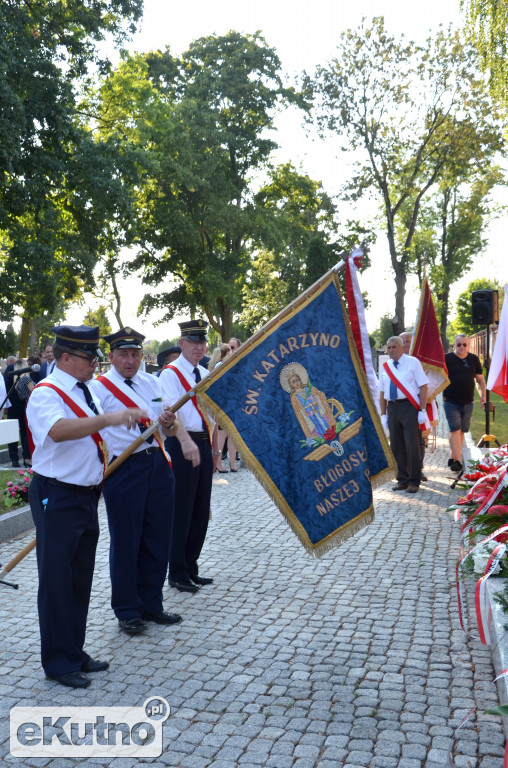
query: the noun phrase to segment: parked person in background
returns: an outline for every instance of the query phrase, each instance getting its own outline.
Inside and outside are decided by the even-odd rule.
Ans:
[[[55,363],[52,344],[46,344],[41,354],[42,363],[41,368],[40,375],[40,379],[42,379],[49,375],[53,370],[55,366]]]
[[[229,345],[231,349],[231,352],[235,352],[241,345],[242,343],[240,339],[233,337],[229,340]]]
[[[486,386],[479,357],[469,352],[469,337],[465,334],[458,334],[454,341],[453,351],[445,355],[445,362],[447,367],[450,384],[443,392],[444,408],[449,427],[449,439],[451,454],[447,464],[453,472],[460,472],[463,467],[460,461],[464,436],[469,430],[472,416],[475,384],[480,396],[480,400],[483,406],[486,400]]]
[[[160,371],[167,365],[173,362],[179,357],[181,351],[179,346],[174,346],[169,348],[162,350],[157,354],[157,363],[159,370],[157,375],[160,375]]]
[[[409,493],[417,493],[421,478],[421,469],[419,439],[419,424],[425,422],[428,387],[428,380],[420,362],[417,358],[404,354],[402,338],[395,336],[387,340],[387,351],[390,358],[386,368],[382,367],[379,378],[380,394],[380,409],[382,425],[389,430],[391,447],[397,463],[397,485],[393,487],[394,492],[405,490]]]
[[[218,447],[220,454],[217,464],[216,470],[220,473],[226,473],[229,471],[223,467],[223,461],[229,453],[230,471],[234,473],[238,471],[237,467],[236,448],[231,438],[223,428],[218,424]],[[210,372],[215,368],[221,365],[225,359],[231,355],[232,351],[229,344],[221,344],[214,350],[208,366]],[[223,450],[227,439],[227,451],[225,456]]]
[[[26,374],[20,377],[16,376],[15,372],[35,363],[40,364],[40,358],[36,356],[28,357],[28,362],[21,358],[17,359],[14,364],[7,365],[4,374],[4,378],[6,390],[9,394],[10,405],[7,414],[8,418],[18,420],[24,466],[31,466],[31,457],[26,430],[25,419],[26,405],[31,389],[38,380],[39,374]],[[9,458],[13,467],[19,468],[18,442],[8,443]],[[25,377],[27,381],[19,381]]]
[[[423,468],[425,453],[425,449],[428,442],[428,437],[423,437],[423,433],[420,429],[419,432],[420,450],[421,456],[421,482],[427,482],[428,478],[423,472]],[[407,331],[400,334],[400,337],[403,343],[403,353],[410,356],[410,350],[412,339],[412,333]]]

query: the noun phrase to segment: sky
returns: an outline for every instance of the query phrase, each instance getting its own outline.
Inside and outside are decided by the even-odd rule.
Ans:
[[[225,34],[231,29],[246,33],[261,32],[268,44],[276,49],[284,70],[291,78],[305,70],[312,74],[316,67],[333,59],[340,33],[347,28],[357,28],[364,16],[368,19],[383,13],[388,32],[421,42],[441,25],[463,26],[459,0],[431,0],[418,4],[402,0],[317,0],[309,1],[257,0],[254,4],[233,0],[195,0],[190,4],[165,0],[145,0],[144,18],[135,37],[127,47],[129,51],[143,52],[168,46],[174,54],[182,54],[193,40],[209,34]],[[290,108],[276,117],[278,150],[274,158],[276,162],[291,162],[313,178],[322,182],[324,189],[331,195],[336,195],[347,178],[352,158],[337,150],[333,138],[323,140],[305,130],[300,113]],[[360,276],[362,290],[368,291],[371,306],[367,312],[367,326],[371,333],[378,327],[380,316],[394,313],[394,284],[385,236],[381,231],[371,253],[372,267]],[[452,306],[459,295],[475,277],[497,277],[503,281],[508,280],[508,272],[502,252],[506,239],[506,217],[493,222],[489,231],[489,248],[455,286],[452,293]],[[161,313],[138,318],[135,311],[146,289],[134,276],[122,282],[123,307],[122,316],[125,323],[160,341],[178,335],[177,319],[158,326],[154,324]],[[406,324],[410,325],[415,317],[419,295],[416,279],[409,279],[406,297]],[[88,296],[84,306],[72,308],[67,315],[67,322],[81,324],[87,307],[100,303]],[[498,194],[498,201],[508,205],[508,191]],[[365,216],[366,207],[358,204],[357,218]]]

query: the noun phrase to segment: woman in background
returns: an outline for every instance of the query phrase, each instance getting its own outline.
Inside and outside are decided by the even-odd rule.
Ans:
[[[236,448],[231,439],[223,429],[218,424],[218,448],[220,455],[216,468],[219,473],[227,473],[228,470],[224,468],[222,461],[222,455],[224,444],[227,438],[227,443],[230,467],[230,472],[237,472],[236,455]],[[223,363],[224,360],[232,354],[231,347],[227,344],[221,344],[214,350],[208,367],[210,372]]]

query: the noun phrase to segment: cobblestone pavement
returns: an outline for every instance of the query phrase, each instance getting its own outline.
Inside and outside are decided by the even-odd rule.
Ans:
[[[439,437],[437,451],[426,456],[427,482],[416,496],[392,492],[390,482],[375,492],[376,521],[347,543],[317,560],[306,554],[260,486],[247,470],[215,480],[212,503],[213,515],[202,559],[202,574],[214,576],[215,583],[190,596],[165,588],[165,608],[183,613],[184,621],[177,627],[150,626],[145,636],[130,637],[120,632],[111,609],[107,561],[108,537],[104,512],[88,627],[87,648],[95,657],[112,660],[108,672],[94,674],[91,687],[75,692],[44,679],[39,660],[35,557],[33,553],[10,574],[19,584],[18,592],[0,586],[0,707],[0,763],[61,768],[77,765],[135,766],[140,763],[184,768],[435,768],[446,764],[451,735],[474,704],[479,711],[456,736],[455,758],[458,768],[501,768],[504,742],[500,718],[483,715],[483,710],[498,703],[489,648],[480,645],[475,631],[469,641],[458,625],[453,568],[459,543],[458,526],[444,510],[458,495],[450,487],[445,440]],[[165,725],[163,755],[149,760],[110,758],[13,758],[9,752],[9,711],[12,706],[140,705],[151,695],[165,696],[172,708]],[[31,537],[31,533],[1,546],[1,559],[5,564]]]

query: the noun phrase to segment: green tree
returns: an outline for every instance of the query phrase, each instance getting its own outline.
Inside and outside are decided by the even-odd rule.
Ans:
[[[0,18],[0,144],[3,148],[0,157],[0,290],[5,300],[0,309],[1,318],[8,319],[17,311],[22,317],[21,354],[25,354],[31,318],[56,309],[59,299],[72,300],[84,284],[92,284],[97,240],[104,223],[102,212],[105,181],[109,191],[114,186],[115,173],[111,163],[103,163],[114,147],[98,146],[89,133],[78,124],[77,89],[91,62],[100,69],[107,66],[97,53],[97,43],[111,35],[123,40],[141,13],[142,0],[101,0],[85,4],[80,0],[58,3],[42,0],[36,2],[3,0]]]
[[[480,122],[494,121],[495,114],[477,70],[473,51],[462,43],[458,36],[440,31],[423,47],[397,40],[386,32],[382,18],[375,18],[370,28],[363,23],[358,31],[349,30],[342,34],[337,58],[328,66],[319,68],[314,82],[308,88],[319,96],[316,107],[317,120],[322,131],[333,131],[341,137],[343,148],[357,150],[361,155],[348,188],[349,197],[355,201],[365,194],[376,194],[380,202],[395,281],[395,312],[393,331],[398,334],[405,328],[405,293],[408,274],[414,270],[413,243],[422,205],[427,195],[446,175],[456,155],[463,157],[474,126]]]
[[[278,57],[259,34],[247,35],[231,32],[224,36],[211,36],[195,41],[179,61],[167,51],[126,58],[102,90],[101,101],[106,117],[102,130],[127,135],[136,146],[147,148],[147,154],[142,161],[144,177],[137,191],[138,215],[132,232],[139,253],[130,268],[142,271],[144,282],[157,287],[158,291],[144,297],[141,308],[146,312],[155,307],[165,308],[167,320],[178,311],[204,312],[211,326],[224,338],[231,336],[234,313],[241,309],[243,284],[250,262],[246,243],[255,235],[257,223],[250,185],[251,176],[263,167],[276,144],[269,135],[277,107],[298,100],[293,90],[283,85]]]
[[[4,332],[0,330],[0,354],[4,357],[17,353],[18,338],[12,324],[8,324]]]
[[[469,38],[479,53],[482,70],[489,72],[489,83],[493,96],[502,100],[506,109],[508,109],[508,5],[505,0],[461,0],[461,7],[466,11],[467,27]]]
[[[83,324],[92,327],[98,326],[101,339],[99,346],[104,355],[108,346],[107,342],[103,341],[103,337],[112,333],[112,329],[107,314],[107,308],[105,305],[101,305],[95,309],[88,309],[84,318]]]

